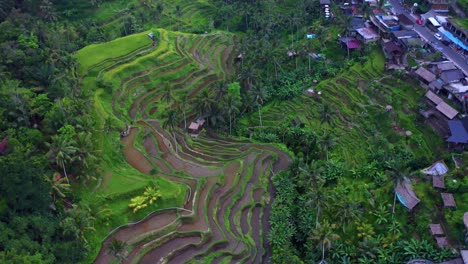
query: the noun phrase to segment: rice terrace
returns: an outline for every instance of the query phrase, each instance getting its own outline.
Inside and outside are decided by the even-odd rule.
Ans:
[[[155,263],[155,260],[182,263],[192,260],[219,263],[228,260],[262,262],[268,257],[264,231],[268,224],[268,205],[272,189],[268,182],[269,177],[288,167],[290,163],[289,155],[274,147],[250,143],[246,141],[201,135],[195,140],[186,133],[176,133],[174,138],[169,131],[163,129],[160,121],[164,111],[177,107],[173,101],[163,101],[165,83],[170,82],[173,95],[186,94],[192,99],[204,91],[211,91],[213,84],[228,77],[232,73],[235,39],[233,35],[220,33],[198,35],[175,33],[160,29],[154,33],[159,36],[156,47],[151,46],[146,32],[115,40],[109,43],[88,46],[76,53],[85,85],[96,85],[97,81],[113,84],[112,98],[110,102],[100,102],[106,100],[99,89],[95,98],[97,104],[111,104],[113,112],[100,112],[100,116],[115,116],[122,123],[132,124],[129,135],[123,138],[123,152],[129,164],[139,171],[149,175],[154,166],[159,168],[158,175],[185,187],[177,194],[183,197],[182,203],[174,207],[161,209],[135,224],[119,228],[104,241],[95,263],[108,263],[113,257],[108,254],[105,245],[113,239],[125,240],[132,248],[125,261],[129,263]],[[196,116],[195,111],[187,111],[187,118],[193,120]],[[105,53],[110,49],[114,51]]]
[[[434,28],[421,17],[431,15],[431,1],[409,1],[279,0],[33,0],[29,1],[5,0],[0,5],[0,196],[0,263],[63,263],[132,264],[181,263],[458,264],[468,261],[468,94],[465,59],[468,54],[445,38],[444,32],[455,31],[450,37],[461,34],[466,18],[445,18],[435,38]],[[465,12],[457,2],[449,14],[454,16]],[[410,12],[403,4],[414,6]]]

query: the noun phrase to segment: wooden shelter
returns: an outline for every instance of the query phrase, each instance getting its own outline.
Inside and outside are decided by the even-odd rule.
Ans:
[[[436,106],[436,109],[446,116],[447,118],[452,119],[458,115],[458,111],[457,111],[445,102],[443,101]]]
[[[204,119],[198,119],[194,122],[191,122],[190,127],[189,125],[188,131],[190,135],[190,136],[194,137],[198,137],[199,134],[204,125],[205,121]]]
[[[453,194],[449,193],[441,193],[441,196],[443,201],[444,207],[456,207],[456,204],[454,199]]]
[[[443,176],[437,175],[433,175],[432,178],[433,186],[434,188],[445,189],[445,182]]]
[[[446,248],[450,247],[449,241],[448,241],[447,237],[443,236],[444,237],[435,237],[437,244],[440,248]]]
[[[404,206],[410,210],[412,210],[420,201],[412,189],[411,183],[405,182],[404,183],[400,183],[395,189],[396,195],[399,200]]]
[[[439,224],[431,224],[429,225],[430,229],[430,232],[432,236],[444,236],[445,234],[443,230],[441,225]]]
[[[415,73],[420,79],[420,80],[426,84],[428,84],[436,79],[436,78],[435,74],[434,74],[428,70],[422,67],[419,67],[415,72]]]

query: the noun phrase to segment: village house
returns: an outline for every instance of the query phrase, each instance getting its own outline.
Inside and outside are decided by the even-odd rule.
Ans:
[[[436,12],[443,13],[448,13],[449,11],[450,4],[449,0],[427,0],[428,3],[431,9],[432,10]]]
[[[202,129],[205,122],[205,119],[197,119],[197,120],[193,122],[189,125],[188,132],[191,137],[198,137]]]
[[[356,37],[357,39],[366,44],[372,42],[378,41],[380,38],[380,36],[370,27],[364,27],[366,28],[362,28],[356,29],[357,36]]]

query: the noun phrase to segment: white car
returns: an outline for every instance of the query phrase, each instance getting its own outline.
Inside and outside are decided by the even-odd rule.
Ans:
[[[440,41],[441,39],[442,41],[442,37],[439,33],[435,33],[434,36],[436,39]]]

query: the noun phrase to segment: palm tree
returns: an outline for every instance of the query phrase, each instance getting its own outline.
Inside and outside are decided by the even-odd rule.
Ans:
[[[92,167],[93,162],[97,161],[96,155],[97,153],[94,142],[92,140],[92,134],[89,132],[80,132],[77,134],[76,145],[76,153],[75,158],[80,162],[81,168],[87,169]],[[92,179],[89,174],[85,172],[86,180]]]
[[[125,248],[127,247],[127,243],[124,241],[118,240],[114,238],[113,237],[112,241],[107,244],[108,250],[108,254],[110,254],[115,257],[116,257],[120,264],[125,258]]]
[[[329,159],[329,152],[334,146],[336,144],[334,138],[331,133],[327,133],[324,129],[324,133],[322,136],[319,141],[319,145],[324,152],[325,150],[327,162]]]
[[[173,138],[175,146],[175,150],[177,154],[178,152],[177,139],[176,140],[175,129],[176,129],[179,122],[179,119],[178,114],[176,109],[169,109],[165,114],[163,118],[162,125],[162,127],[172,133]]]
[[[315,229],[311,230],[311,234],[309,235],[309,239],[315,242],[316,242],[317,246],[321,248],[322,254],[322,258],[321,263],[325,263],[325,251],[326,249],[330,249],[332,246],[333,241],[338,240],[340,237],[336,234],[335,234],[331,224],[330,225],[326,220]]]
[[[71,185],[65,182],[66,178],[64,178],[60,177],[60,174],[56,174],[51,176],[44,175],[44,180],[48,183],[50,184],[51,188],[51,193],[50,193],[52,197],[54,202],[56,201],[56,197],[65,198],[66,196],[66,192],[67,192],[71,191],[70,190]]]
[[[161,98],[164,101],[168,103],[168,104],[172,102],[174,98],[172,94],[172,88],[169,82],[165,82],[164,85],[163,90],[163,94]]]
[[[310,197],[307,203],[310,205],[315,205],[317,211],[316,214],[316,228],[319,228],[319,216],[321,212],[322,209],[325,208],[329,207],[329,203],[328,202],[330,198],[329,194],[326,192],[322,182],[316,187],[312,187],[310,191],[309,192]]]
[[[223,102],[222,105],[224,112],[228,114],[229,118],[229,132],[230,136],[232,132],[232,119],[233,115],[235,115],[239,113],[239,108],[241,104],[241,103],[236,95],[230,94],[228,94],[228,95]]]
[[[267,100],[267,96],[266,92],[264,88],[258,85],[253,85],[251,88],[250,93],[252,97],[250,98],[254,101],[252,103],[257,106],[258,110],[260,126],[263,126],[261,115],[261,107],[266,100]]]
[[[393,161],[395,162],[387,162],[386,164],[387,168],[387,172],[393,183],[394,187],[395,188],[399,185],[404,181],[405,177],[410,175],[410,168],[406,166],[407,165],[402,162],[397,162]],[[395,189],[394,191],[394,198],[392,210],[392,215],[394,215],[395,211],[396,200],[396,196],[397,194]]]
[[[209,90],[205,89],[200,92],[196,97],[194,101],[195,107],[195,108],[199,113],[199,115],[204,115],[210,113],[216,102],[209,92]]]
[[[187,121],[186,114],[188,99],[187,93],[182,93],[178,98],[178,111],[181,112],[182,112],[184,120],[184,129],[188,128],[187,127]]]
[[[46,143],[50,148],[49,152],[49,156],[54,160],[58,167],[63,169],[64,174],[67,180],[67,183],[69,183],[69,180],[66,169],[66,165],[74,160],[75,160],[75,156],[74,156],[78,149],[74,146],[75,142],[74,140],[62,135],[53,135],[52,138],[52,143]]]
[[[357,219],[359,218],[362,213],[359,209],[359,205],[358,204],[345,199],[346,200],[340,199],[338,203],[339,207],[338,211],[337,209],[336,217],[342,219],[342,225],[343,233],[345,233],[345,225],[348,223],[353,222]]]
[[[331,122],[334,114],[335,114],[335,112],[330,106],[330,105],[325,103],[322,106],[319,110],[320,119],[321,123],[322,124],[326,122],[327,123],[330,125]]]

